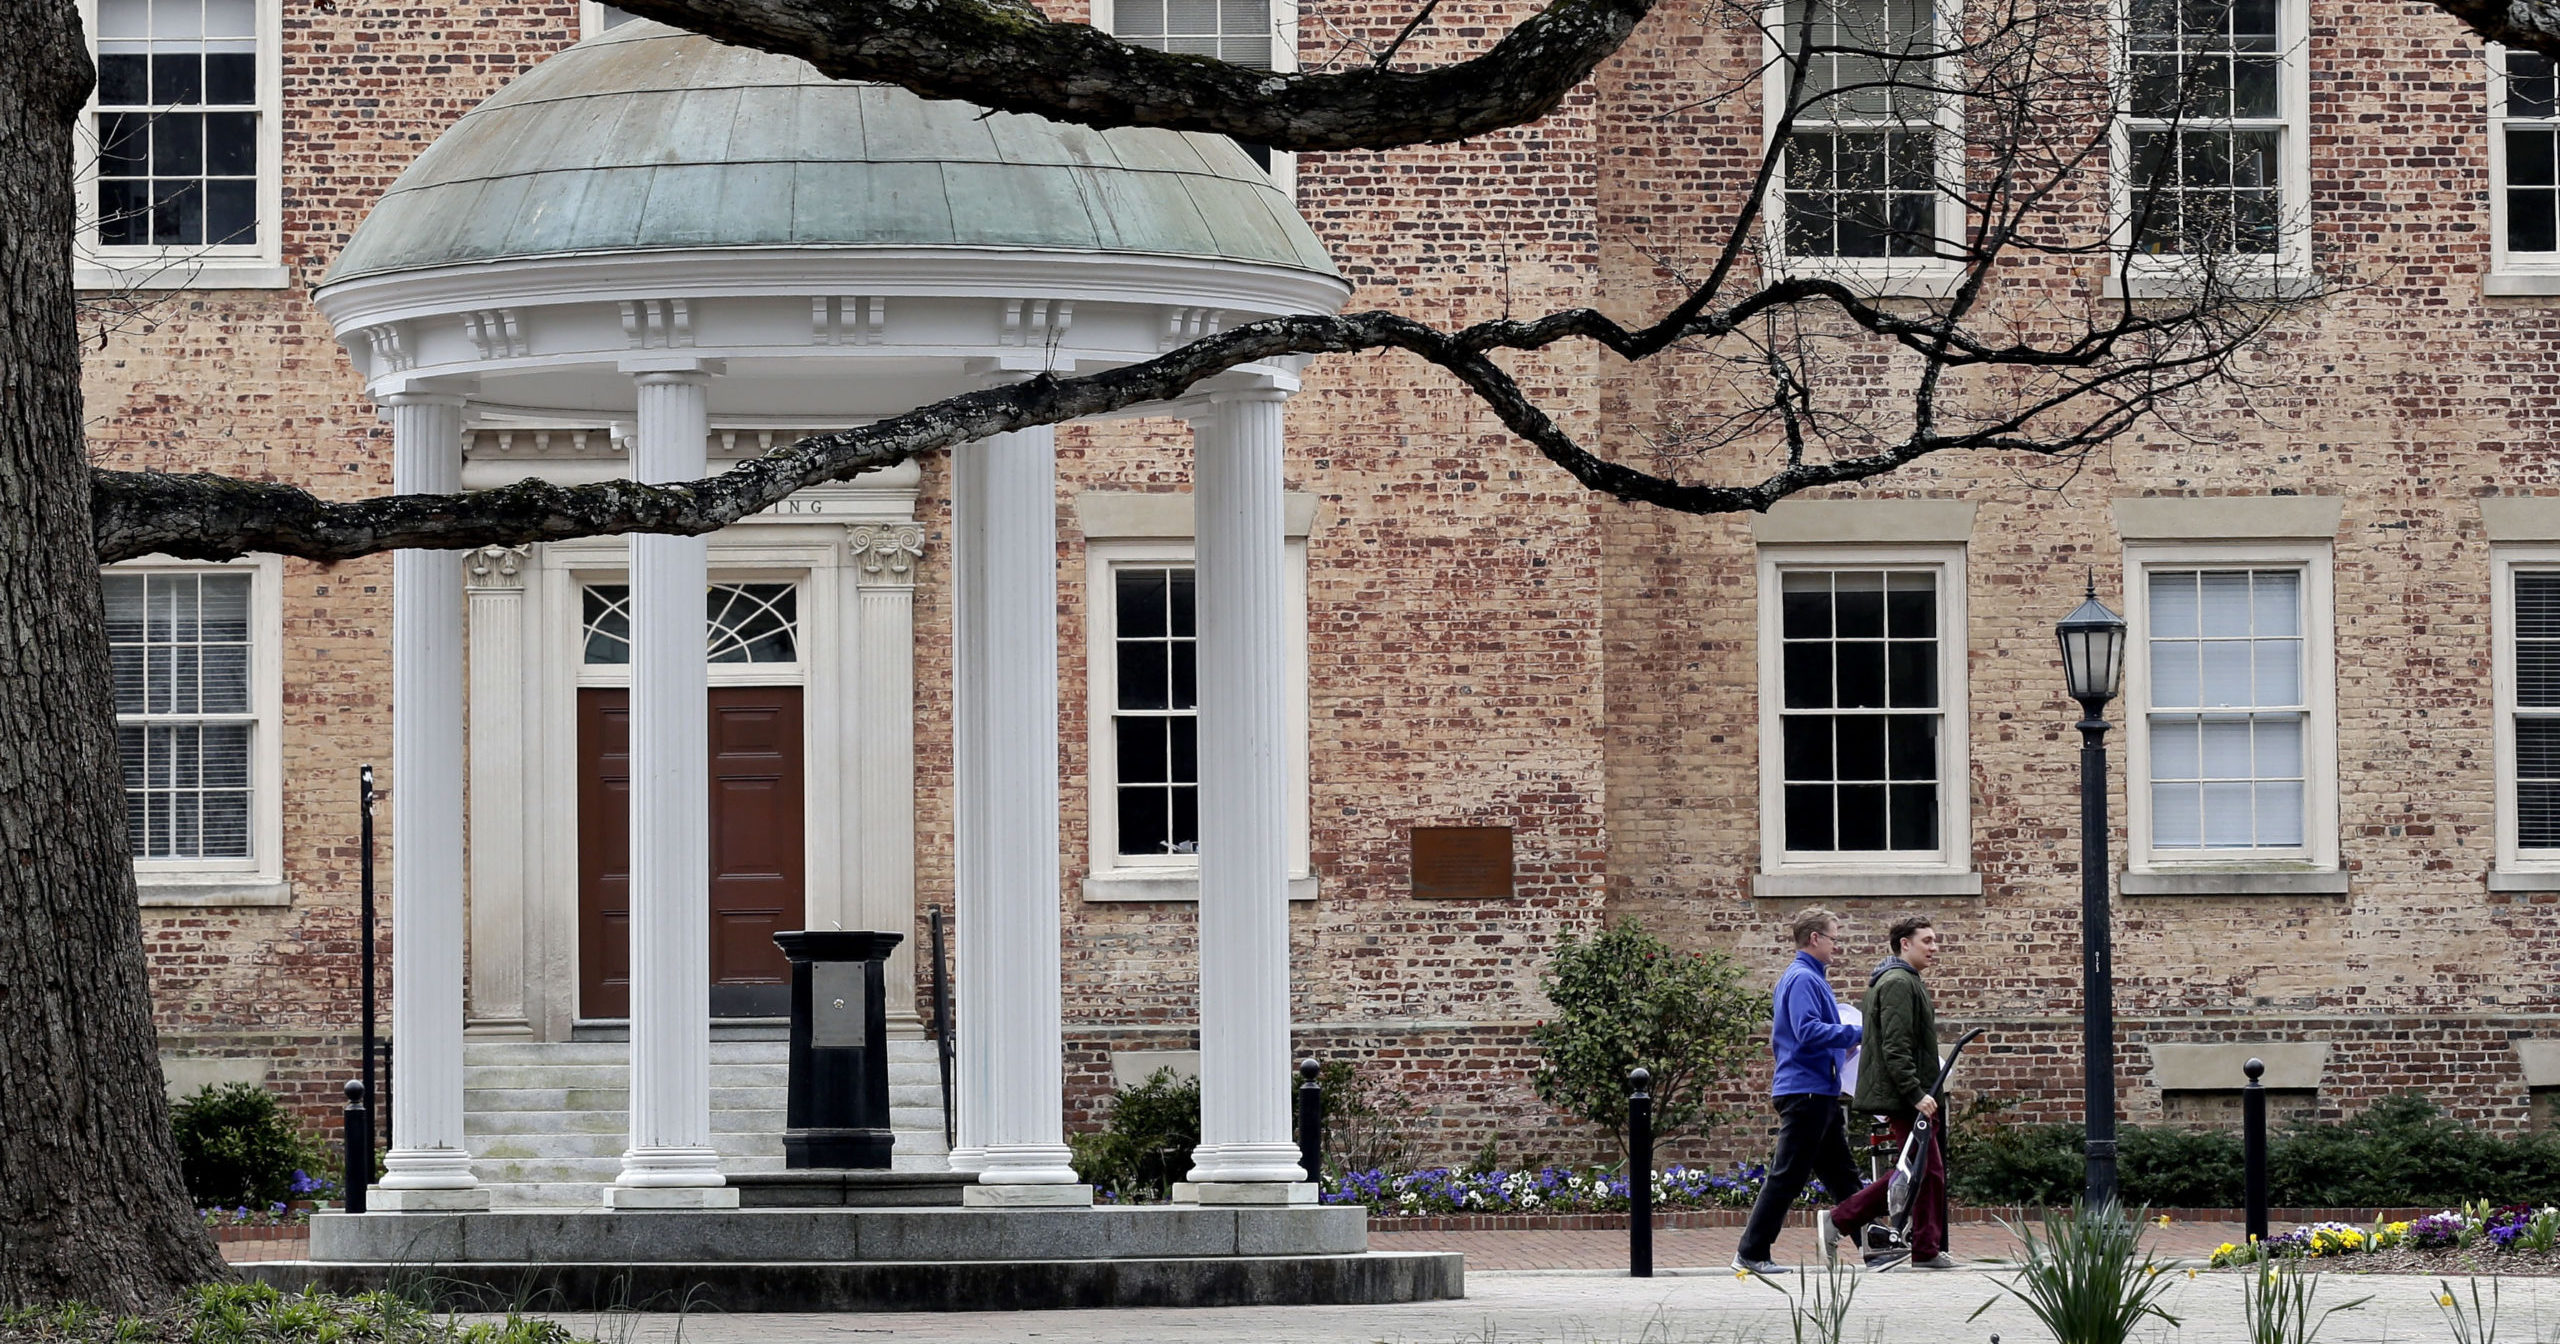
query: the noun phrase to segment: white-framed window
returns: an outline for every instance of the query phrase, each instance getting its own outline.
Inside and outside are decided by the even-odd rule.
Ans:
[[[1931,0],[1782,0],[1769,9],[1763,96],[1765,135],[1784,138],[1769,228],[1772,255],[1782,272],[1823,274],[1871,282],[1952,280],[1962,269],[1941,243],[1961,236],[1963,228],[1961,109],[1928,87],[1937,78],[1926,64],[1910,59],[1948,44],[1940,15]],[[1796,101],[1791,121],[1787,115],[1790,90]]]
[[[75,281],[84,288],[273,287],[287,283],[280,260],[280,12],[278,0],[83,0],[99,76],[81,123]]]
[[[1176,53],[1209,57],[1245,67],[1286,73],[1297,71],[1297,6],[1294,0],[1093,0],[1090,23],[1131,45]],[[1275,185],[1294,198],[1296,154],[1238,141],[1247,154],[1269,172]]]
[[[2560,91],[2551,57],[2490,44],[2487,49],[2490,124],[2491,212],[2493,239],[2492,275],[2545,277],[2537,292],[2560,291]]]
[[[2208,260],[2245,260],[2260,274],[2300,272],[2309,266],[2308,91],[2303,0],[2119,0],[2124,5],[2116,36],[2118,114],[2111,129],[2113,225],[2131,274],[2175,276]]]
[[[2493,558],[2493,632],[2498,870],[2560,874],[2560,546],[2500,547]]]
[[[2228,868],[2240,871],[2333,871],[2337,869],[2333,636],[2330,549],[2320,542],[2128,546],[2127,616],[2130,641],[2125,675],[2131,867],[2139,872]]]
[[[146,904],[281,904],[290,898],[282,877],[281,684],[281,560],[261,557],[216,565],[147,559],[110,566],[102,576],[130,847]]]
[[[1965,575],[1962,547],[1762,546],[1759,561],[1761,825],[1765,874],[1967,873],[1971,863],[1966,730]]]
[[[1197,599],[1192,543],[1185,538],[1087,538],[1086,573],[1090,874],[1083,888],[1088,900],[1197,899]],[[1294,535],[1288,545],[1289,826],[1292,838],[1291,893],[1293,900],[1314,896],[1308,806],[1305,539]]]

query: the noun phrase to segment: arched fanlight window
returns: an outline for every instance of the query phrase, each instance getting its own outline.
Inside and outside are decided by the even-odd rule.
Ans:
[[[712,584],[706,592],[706,661],[713,663],[788,664],[797,662],[796,584],[787,583]],[[630,660],[630,589],[628,584],[595,584],[584,588],[584,662],[588,665],[627,665]]]

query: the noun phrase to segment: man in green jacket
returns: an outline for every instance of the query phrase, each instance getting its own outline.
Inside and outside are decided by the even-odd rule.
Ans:
[[[1893,1149],[1898,1153],[1918,1116],[1936,1118],[1939,1102],[1930,1092],[1941,1067],[1933,1003],[1921,975],[1936,961],[1940,939],[1928,916],[1911,916],[1894,923],[1889,932],[1891,954],[1872,972],[1862,1006],[1865,1031],[1852,1107],[1858,1112],[1885,1115],[1891,1124]],[[1932,1125],[1920,1178],[1911,1194],[1909,1264],[1915,1268],[1946,1269],[1957,1267],[1946,1251],[1946,1232],[1940,1206],[1945,1174],[1937,1127]],[[1853,1238],[1885,1211],[1890,1176],[1871,1183],[1832,1212],[1835,1233]],[[1899,1252],[1873,1263],[1875,1268],[1898,1268],[1904,1262]]]

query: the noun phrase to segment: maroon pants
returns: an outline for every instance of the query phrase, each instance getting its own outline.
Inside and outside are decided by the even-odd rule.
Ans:
[[[1908,1229],[1914,1259],[1926,1260],[1946,1250],[1946,1230],[1941,1217],[1941,1195],[1945,1180],[1944,1164],[1938,1141],[1939,1130],[1933,1125],[1929,1134],[1921,1177],[1913,1194]],[[1840,1234],[1854,1236],[1861,1227],[1886,1216],[1890,1171],[1885,1178],[1873,1181],[1831,1212],[1833,1221]],[[1897,1157],[1912,1125],[1909,1118],[1891,1119],[1892,1151]]]

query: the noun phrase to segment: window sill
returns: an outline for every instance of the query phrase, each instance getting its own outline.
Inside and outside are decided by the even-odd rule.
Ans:
[[[128,265],[74,264],[74,288],[79,291],[127,291],[279,289],[292,285],[291,268],[261,261],[172,259],[168,260],[137,260]]]
[[[1082,898],[1089,902],[1196,902],[1199,898],[1199,879],[1196,869],[1149,870],[1117,870],[1089,876],[1082,882]],[[1315,900],[1318,894],[1319,879],[1313,875],[1291,877],[1288,882],[1288,899],[1293,902]]]
[[[2529,870],[2492,868],[2487,876],[2487,890],[2499,893],[2560,893],[2560,870]]]
[[[292,881],[258,876],[219,876],[196,874],[138,874],[139,904],[144,907],[283,907],[292,904]]]
[[[1982,880],[1979,872],[1913,871],[1882,870],[1862,872],[1792,872],[1755,874],[1752,880],[1752,896],[1756,899],[1884,898],[1899,899],[1934,897],[1979,897],[1982,893]]]
[[[2215,896],[2346,895],[2351,889],[2350,873],[2339,870],[2209,870],[2124,872],[2118,877],[2118,891],[2124,896]]]
[[[1770,281],[1799,279],[1835,282],[1866,298],[1943,299],[1952,296],[1965,280],[1966,269],[1959,265],[1918,263],[1869,267],[1834,266],[1807,263],[1773,268]]]
[[[2560,297],[2560,271],[2491,270],[2483,276],[2483,295],[2490,297]]]
[[[2197,278],[2188,270],[2111,271],[2104,281],[2103,298],[2110,300],[2182,300],[2196,298]],[[2296,268],[2282,268],[2226,278],[2223,286],[2232,297],[2244,299],[2303,299],[2321,291],[2322,281],[2316,273]]]

